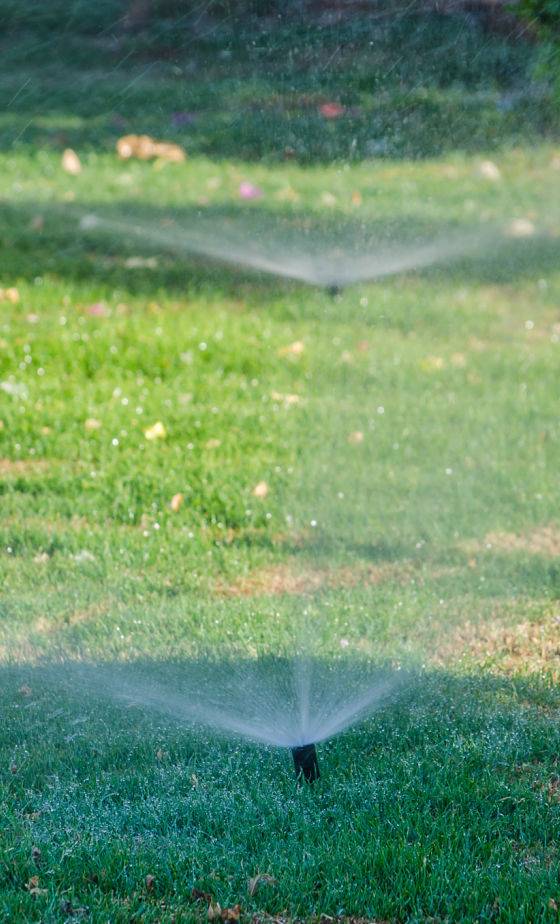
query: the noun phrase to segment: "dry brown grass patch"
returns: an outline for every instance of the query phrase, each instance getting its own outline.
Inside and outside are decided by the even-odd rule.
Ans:
[[[409,562],[377,565],[364,565],[332,567],[296,567],[290,563],[260,569],[230,583],[220,583],[215,586],[216,592],[223,596],[239,596],[282,595],[286,594],[299,595],[313,594],[323,590],[375,585],[389,580],[406,581],[415,573],[413,565]]]
[[[49,462],[45,459],[37,459],[13,460],[5,458],[0,458],[0,478],[17,477],[40,474],[44,473],[49,467]]]
[[[33,633],[44,635],[54,635],[58,632],[68,627],[77,625],[107,614],[110,607],[108,601],[99,601],[88,606],[74,610],[69,613],[65,614],[61,617],[57,616],[52,617],[40,616],[33,621],[31,629]]]
[[[459,627],[453,634],[437,651],[435,661],[443,663],[468,655],[485,668],[509,675],[535,673],[547,674],[554,682],[560,682],[560,607],[533,621],[525,620],[514,625],[507,625],[498,617],[475,624],[468,622]]]
[[[560,529],[553,525],[543,525],[522,534],[498,531],[488,533],[481,542],[476,540],[462,542],[461,549],[469,554],[495,550],[499,552],[513,553],[522,552],[549,557],[555,557],[560,555]]]

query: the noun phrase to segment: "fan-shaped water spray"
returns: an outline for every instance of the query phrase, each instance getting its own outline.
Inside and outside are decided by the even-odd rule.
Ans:
[[[423,229],[412,236],[403,229],[373,228],[363,224],[353,226],[347,222],[336,228],[289,222],[274,217],[266,222],[262,218],[197,216],[186,222],[167,221],[173,228],[158,227],[153,223],[124,214],[117,217],[96,212],[82,215],[78,223],[82,233],[107,233],[120,239],[161,248],[169,252],[184,256],[192,255],[240,268],[294,280],[325,288],[334,294],[343,287],[456,259],[479,250],[491,237],[489,230],[468,231]]]
[[[331,738],[363,719],[394,698],[410,677],[409,673],[349,657],[330,659],[298,655],[292,658],[273,657],[222,659],[215,658],[157,662],[139,661],[116,664],[66,661],[52,669],[58,683],[63,682],[73,693],[77,690],[94,697],[101,697],[155,712],[174,721],[213,729],[223,734],[241,737],[248,741],[292,750],[297,775],[311,781],[320,776],[314,745]]]

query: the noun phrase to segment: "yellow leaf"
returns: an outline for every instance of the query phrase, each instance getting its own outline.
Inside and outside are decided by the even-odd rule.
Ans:
[[[160,421],[158,421],[151,426],[147,428],[144,432],[145,438],[150,441],[154,441],[156,440],[165,438],[167,434],[164,424]]]
[[[63,152],[62,159],[62,166],[65,171],[71,175],[77,175],[81,173],[82,169],[81,161],[75,151],[69,148]]]
[[[293,356],[298,357],[302,355],[305,349],[305,344],[301,341],[296,341],[282,348],[278,351],[278,355],[283,356]]]
[[[0,300],[5,300],[10,302],[16,305],[20,300],[19,290],[15,287],[9,287],[5,289],[0,289]]]
[[[183,503],[184,499],[184,493],[176,493],[172,498],[170,503],[170,507],[173,512],[178,512]]]
[[[94,431],[101,428],[102,424],[100,420],[93,418],[88,418],[84,423],[85,430],[89,432]]]
[[[117,153],[121,159],[129,159],[134,158],[142,160],[150,160],[154,158],[158,158],[163,161],[179,163],[186,159],[186,153],[180,145],[171,142],[157,141],[147,135],[131,135],[120,137],[116,143]]]
[[[284,394],[277,392],[272,392],[271,397],[273,401],[281,402],[287,407],[289,407],[300,403],[301,399],[299,395],[295,394]]]

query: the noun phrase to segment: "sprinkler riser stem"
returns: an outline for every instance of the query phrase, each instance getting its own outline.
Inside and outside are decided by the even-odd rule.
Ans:
[[[292,748],[292,753],[297,781],[314,782],[320,778],[320,773],[315,744],[308,744],[298,747]]]

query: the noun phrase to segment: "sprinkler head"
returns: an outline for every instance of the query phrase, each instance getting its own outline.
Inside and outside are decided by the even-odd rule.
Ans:
[[[327,294],[332,298],[337,297],[342,291],[339,285],[334,284],[327,286]]]
[[[298,781],[304,780],[309,783],[319,780],[320,774],[315,744],[308,744],[291,749],[294,762],[295,770]]]

